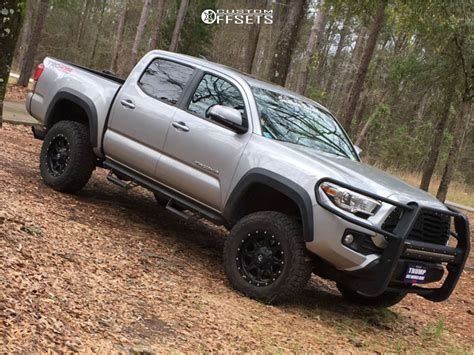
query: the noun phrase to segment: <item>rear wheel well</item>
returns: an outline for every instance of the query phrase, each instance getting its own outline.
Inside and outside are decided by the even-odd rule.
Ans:
[[[78,122],[89,126],[89,119],[87,114],[83,108],[78,104],[67,99],[62,99],[55,104],[54,107],[48,117],[47,127],[48,129],[58,122],[66,120]]]

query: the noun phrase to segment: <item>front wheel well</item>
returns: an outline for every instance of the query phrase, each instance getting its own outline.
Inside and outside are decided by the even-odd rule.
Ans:
[[[268,211],[280,212],[292,217],[302,225],[304,230],[305,225],[303,218],[303,213],[298,205],[294,200],[284,193],[275,188],[262,183],[254,183],[246,188],[244,192],[240,194],[238,200],[231,204],[234,205],[226,211],[228,223],[226,227],[230,228],[242,218],[255,212]],[[304,239],[308,239],[306,235]]]
[[[297,204],[290,198],[286,195],[272,187],[260,183],[256,183],[249,187],[241,197],[242,201],[240,213],[238,213],[238,220],[244,216],[255,212],[264,211],[272,211],[279,212],[296,217],[301,221],[301,215]]]
[[[233,189],[226,203],[223,214],[227,227],[231,227],[241,218],[251,213],[261,211],[271,211],[280,212],[295,217],[302,225],[303,238],[307,242],[313,241],[314,237],[313,212],[313,204],[309,193],[302,186],[286,177],[262,168],[253,168],[244,175]]]

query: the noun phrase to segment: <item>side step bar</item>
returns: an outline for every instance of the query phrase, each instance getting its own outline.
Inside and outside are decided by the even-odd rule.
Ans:
[[[166,206],[167,210],[176,214],[188,220],[189,216],[182,210],[186,209],[195,212],[216,224],[221,225],[225,223],[223,217],[213,210],[201,205],[194,201],[179,194],[163,185],[160,184],[119,164],[106,159],[103,163],[103,167],[110,170],[112,174],[108,175],[107,179],[111,182],[125,189],[129,189],[138,185],[143,187],[153,192],[159,193],[168,197],[169,200]],[[117,176],[122,176],[130,180],[128,183],[122,180]]]
[[[130,181],[126,182],[120,179],[118,176],[114,175],[113,171],[109,171],[108,175],[107,176],[107,180],[116,185],[126,190],[128,190],[138,185],[134,184],[132,183],[134,182]]]
[[[173,206],[173,199],[170,199],[167,204],[166,203],[165,209],[177,215],[186,220],[189,219],[190,216],[187,214],[182,210],[177,208],[178,207]]]

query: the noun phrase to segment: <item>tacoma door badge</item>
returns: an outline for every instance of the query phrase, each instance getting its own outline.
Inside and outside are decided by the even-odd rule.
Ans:
[[[219,171],[209,166],[198,161],[194,161],[194,163],[198,166],[203,169],[211,172],[217,175],[219,175]]]

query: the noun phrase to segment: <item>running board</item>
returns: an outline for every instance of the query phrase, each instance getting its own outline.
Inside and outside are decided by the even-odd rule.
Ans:
[[[122,180],[113,173],[113,171],[110,171],[107,176],[107,180],[112,183],[126,190],[128,190],[137,186],[133,181],[126,182]]]
[[[166,203],[165,209],[169,211],[186,220],[188,220],[190,216],[183,211],[174,206],[173,205],[173,199],[170,199],[167,204]]]
[[[153,192],[158,192],[168,197],[173,202],[168,202],[166,209],[184,218],[188,219],[190,216],[183,212],[183,209],[195,212],[216,224],[221,225],[226,223],[223,217],[215,211],[188,198],[163,185],[140,174],[118,163],[106,159],[103,163],[103,167],[131,180],[128,184],[114,175],[108,180],[114,183],[118,182],[118,186],[124,187],[133,184],[134,186],[139,185]]]

